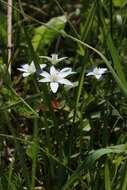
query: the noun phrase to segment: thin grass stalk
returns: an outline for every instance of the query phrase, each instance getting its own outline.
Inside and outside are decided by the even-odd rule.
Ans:
[[[39,142],[38,137],[38,122],[36,118],[34,120],[34,126],[33,141],[33,151],[32,166],[32,171],[31,184],[31,188],[29,189],[33,190],[35,187],[35,181],[36,175],[37,161],[38,147],[38,140]]]
[[[112,38],[113,30],[113,20],[112,19],[113,15],[112,4],[112,0],[110,0],[110,30],[111,36]]]
[[[11,60],[12,56],[12,50],[13,46],[12,41],[12,12],[13,0],[8,0],[7,13],[7,27],[8,41],[8,71],[11,75],[11,65],[12,63],[11,64],[12,58]]]
[[[64,14],[70,26],[77,37],[79,38],[80,36],[77,31],[76,29],[70,20],[70,19],[65,12],[63,8],[60,4],[58,0],[54,0],[54,1],[57,5],[59,9],[60,9],[63,14],[63,16]]]

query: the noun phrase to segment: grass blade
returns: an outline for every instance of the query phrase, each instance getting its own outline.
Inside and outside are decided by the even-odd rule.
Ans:
[[[105,190],[111,190],[111,186],[110,173],[108,161],[106,159],[105,163],[105,167],[104,171],[105,177]]]

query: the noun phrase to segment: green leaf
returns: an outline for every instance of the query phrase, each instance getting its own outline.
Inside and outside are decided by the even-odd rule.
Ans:
[[[35,34],[34,35],[32,39],[32,44],[35,51],[37,51],[40,47],[49,46],[50,46],[53,41],[57,36],[58,38],[59,32],[57,31],[63,30],[65,26],[65,24],[67,21],[65,16],[58,16],[60,17],[55,17],[53,18],[47,23],[46,24],[36,28],[34,31]]]
[[[119,190],[126,190],[127,188],[127,160],[123,166],[123,171],[121,175],[121,184]]]
[[[118,76],[119,78],[122,82],[125,87],[126,89],[127,87],[127,82],[125,78],[125,75],[123,71],[122,65],[120,61],[120,58],[117,51],[115,47],[112,39],[110,34],[108,32],[108,36],[107,34],[105,22],[103,22],[103,27],[104,25],[103,30],[104,34],[106,39],[107,45],[111,55],[114,65],[115,68]]]
[[[90,152],[89,154],[83,162],[83,163],[79,165],[75,172],[72,174],[67,182],[63,187],[62,190],[66,190],[70,189],[70,186],[72,186],[76,180],[80,178],[80,176],[83,171],[88,171],[86,170],[92,168],[92,167],[98,159],[99,159],[103,156],[111,153],[117,153],[117,154],[121,153],[125,153],[127,150],[127,144],[123,144],[121,145],[112,146],[105,148],[104,148]]]
[[[111,183],[109,169],[109,165],[107,160],[106,159],[105,166],[105,173],[104,171],[105,175],[105,190],[111,190]]]
[[[127,4],[127,0],[113,0],[113,2],[114,6],[119,7],[123,7]]]

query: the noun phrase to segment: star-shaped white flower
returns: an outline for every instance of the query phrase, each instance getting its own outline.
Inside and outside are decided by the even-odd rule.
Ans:
[[[36,70],[34,62],[32,61],[30,65],[29,64],[25,64],[20,67],[22,68],[18,68],[18,70],[23,72],[23,77],[26,77],[36,72]]]
[[[62,61],[68,57],[66,57],[58,58],[58,54],[51,54],[51,57],[47,56],[40,56],[40,58],[45,58],[46,59],[54,65],[58,64],[57,63]]]
[[[25,77],[26,77],[36,72],[36,68],[33,60],[29,66],[29,64],[25,64],[21,66],[22,67],[17,69],[22,72],[24,73],[22,74],[24,78]],[[46,67],[46,64],[40,64],[41,71],[42,70],[44,70],[42,69]]]
[[[56,93],[58,89],[59,85],[59,84],[63,84],[73,86],[73,83],[71,82],[67,79],[64,78],[67,77],[67,76],[75,73],[74,71],[73,73],[71,68],[65,68],[59,71],[55,69],[57,68],[53,67],[55,66],[51,66],[50,69],[50,73],[49,73],[45,71],[43,71],[40,75],[45,78],[39,80],[39,82],[43,82],[43,83],[47,82],[50,83],[50,87],[53,93]]]
[[[92,72],[90,72],[85,76],[91,76],[92,75],[96,77],[96,79],[100,79],[102,76],[107,70],[106,68],[99,68],[95,67]]]

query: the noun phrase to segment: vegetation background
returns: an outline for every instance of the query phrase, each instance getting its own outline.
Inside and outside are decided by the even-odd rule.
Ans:
[[[127,83],[127,0],[37,0],[13,0],[13,22],[12,27],[13,45],[13,49],[10,61],[12,70],[11,77],[8,72],[7,17],[7,1],[0,0],[0,107],[0,190],[70,190],[127,190]],[[52,94],[48,89],[47,85],[38,83],[35,77],[23,78],[21,73],[16,69],[25,63],[30,63],[33,59],[37,68],[39,64],[45,63],[45,60],[39,59],[39,56],[49,56],[53,53],[57,53],[61,57],[67,56],[68,58],[64,63],[60,63],[59,68],[70,66],[76,73],[71,79],[78,82],[77,87],[70,89],[60,88],[57,94]],[[106,67],[108,70],[101,80],[97,80],[93,77],[87,77],[86,73],[94,67]]]

